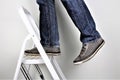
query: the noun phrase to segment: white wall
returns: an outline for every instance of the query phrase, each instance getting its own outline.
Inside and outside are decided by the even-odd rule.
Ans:
[[[119,80],[120,78],[120,53],[119,55],[120,33],[119,29],[120,23],[119,21],[120,17],[120,12],[119,5],[120,1],[118,0],[85,0],[94,18],[97,25],[98,30],[104,38],[106,42],[105,46],[103,47],[93,59],[81,65],[74,65],[72,62],[77,55],[78,55],[81,48],[81,42],[79,41],[79,37],[80,33],[72,22],[66,11],[60,1],[61,0],[56,0],[56,11],[57,11],[59,27],[60,39],[62,54],[61,56],[56,57],[58,62],[60,65],[67,79],[72,80],[80,80],[89,79],[93,80],[101,79],[108,80],[113,79],[113,80],[117,79]],[[0,60],[0,79],[12,79],[14,74],[19,54],[22,43],[22,42],[27,34],[24,23],[22,21],[17,11],[17,6],[18,4],[22,5],[29,10],[32,14],[37,24],[39,19],[38,14],[39,16],[38,6],[35,2],[35,0],[19,0],[21,1],[15,0],[1,0],[0,3],[0,29],[0,55],[1,53]],[[46,77],[49,78],[49,77],[50,76]]]

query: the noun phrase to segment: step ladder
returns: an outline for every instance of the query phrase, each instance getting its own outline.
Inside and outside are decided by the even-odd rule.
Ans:
[[[45,79],[42,73],[42,72],[39,67],[40,64],[45,64],[53,79],[54,80],[67,80],[62,72],[62,71],[59,66],[57,62],[54,57],[55,56],[48,56],[44,50],[40,42],[39,35],[39,30],[37,25],[36,24],[29,11],[23,7],[19,6],[19,9],[18,10],[20,15],[22,19],[25,24],[29,34],[28,34],[23,43],[20,54],[17,65],[16,70],[14,76],[14,80],[18,80],[19,71],[21,70],[21,71],[26,79],[27,80],[32,80],[31,76],[30,75],[28,70],[25,65],[28,64],[28,65],[30,64],[34,65],[40,75],[41,79],[43,80]],[[26,45],[31,38],[34,44],[37,48],[40,54],[39,56],[25,56],[24,53],[26,46]]]

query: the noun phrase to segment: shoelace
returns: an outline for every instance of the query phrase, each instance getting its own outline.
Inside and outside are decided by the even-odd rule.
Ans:
[[[80,55],[84,55],[84,51],[85,52],[87,48],[86,49],[87,44],[83,44],[82,49]]]

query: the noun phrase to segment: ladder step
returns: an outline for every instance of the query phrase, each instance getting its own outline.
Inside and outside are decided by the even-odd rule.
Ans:
[[[23,59],[22,63],[27,64],[44,64],[44,63],[43,59],[39,56],[24,56]]]

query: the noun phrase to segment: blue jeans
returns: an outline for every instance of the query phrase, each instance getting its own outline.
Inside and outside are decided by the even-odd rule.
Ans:
[[[81,34],[80,38],[81,42],[86,43],[90,41],[92,41],[101,37],[99,33],[96,29],[96,26],[94,21],[84,1],[82,0],[61,0],[69,15],[74,23],[81,33]],[[40,15],[40,30],[41,44],[44,46],[57,46],[61,45],[59,43],[59,37],[57,21],[56,17],[55,6],[55,1],[53,0],[37,0],[38,5],[39,3]]]

